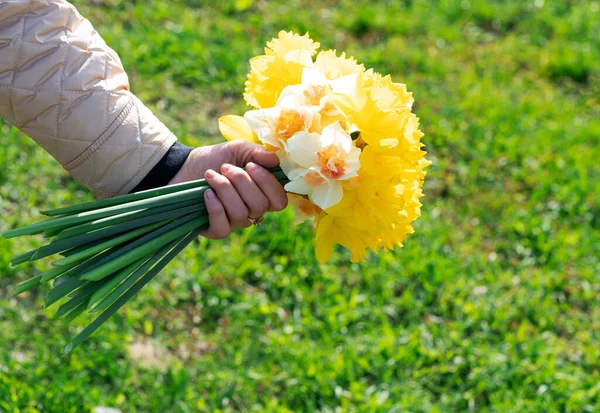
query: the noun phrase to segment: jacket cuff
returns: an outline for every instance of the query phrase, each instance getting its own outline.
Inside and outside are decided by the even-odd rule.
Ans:
[[[163,186],[166,186],[182,167],[193,149],[192,147],[189,147],[178,142],[176,142],[167,152],[142,181],[134,188],[132,192],[136,192]]]

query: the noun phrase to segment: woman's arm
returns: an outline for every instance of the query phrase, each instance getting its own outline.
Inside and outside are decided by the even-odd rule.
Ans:
[[[108,46],[87,20],[83,18],[70,3],[60,0],[0,0],[0,115],[35,140],[60,162],[67,171],[101,198],[129,192],[135,188],[177,141],[175,137],[129,90],[128,79],[117,54]]]
[[[205,177],[214,190],[206,192],[205,198],[211,225],[202,235],[212,238],[223,238],[236,229],[250,225],[248,217],[259,219],[265,212],[285,209],[287,200],[284,189],[275,178],[260,166],[276,166],[278,159],[259,145],[244,141],[230,142],[194,149],[175,144],[176,138],[129,90],[128,78],[116,53],[109,48],[87,20],[82,17],[72,5],[62,0],[0,0],[0,115],[38,142],[72,175],[93,191],[97,197],[108,197],[143,189]]]

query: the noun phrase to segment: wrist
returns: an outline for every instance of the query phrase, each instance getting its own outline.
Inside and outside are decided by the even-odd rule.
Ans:
[[[199,162],[197,160],[201,148],[194,148],[190,153],[179,170],[171,180],[166,185],[171,185],[201,178],[202,177],[197,175],[199,171],[196,171]]]

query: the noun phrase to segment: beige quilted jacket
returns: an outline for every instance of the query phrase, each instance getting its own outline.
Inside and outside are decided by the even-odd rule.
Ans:
[[[99,197],[108,197],[129,192],[141,181],[176,141],[175,136],[129,90],[128,79],[118,56],[103,40],[88,21],[82,17],[72,5],[63,0],[0,0],[0,116],[31,137],[63,165],[69,173],[89,188]]]

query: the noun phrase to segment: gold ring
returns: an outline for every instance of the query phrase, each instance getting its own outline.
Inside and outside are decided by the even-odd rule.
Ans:
[[[264,213],[262,216],[258,218],[254,218],[248,217],[248,219],[252,225],[257,226],[259,226],[262,222],[264,218]]]

